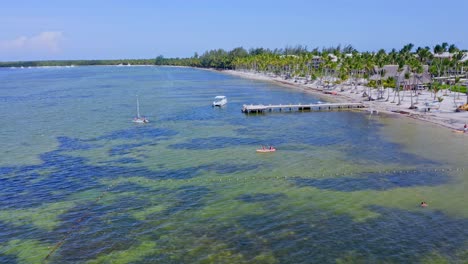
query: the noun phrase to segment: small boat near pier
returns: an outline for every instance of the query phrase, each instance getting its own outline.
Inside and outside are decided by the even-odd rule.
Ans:
[[[227,100],[226,96],[216,96],[215,99],[212,104],[213,107],[217,106],[220,107],[225,105],[226,103],[227,105]]]

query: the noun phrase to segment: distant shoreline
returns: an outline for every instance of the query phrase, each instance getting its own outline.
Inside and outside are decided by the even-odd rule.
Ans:
[[[102,60],[52,60],[30,61],[0,61],[0,68],[5,67],[17,67],[21,68],[32,67],[51,67],[72,66],[70,65],[79,66],[103,66],[124,65],[122,66],[131,65],[131,66],[138,65],[155,65],[154,59],[114,59],[108,60],[104,59]]]
[[[101,64],[99,65],[63,65],[43,66],[19,66],[21,67],[13,66],[10,67],[6,66],[0,66],[0,70],[2,68],[18,69],[22,69],[43,68],[67,68],[80,67],[99,66],[106,66],[125,67],[144,67],[157,66],[161,66],[159,65],[146,64],[130,65],[125,65],[105,64]]]
[[[126,65],[104,64],[101,64],[97,65],[64,65],[42,66],[10,66],[0,66],[0,69],[23,69],[44,68],[65,68],[82,67],[86,67],[105,66],[126,67],[162,67],[183,68],[190,68],[204,70],[209,70],[211,69],[193,67],[189,66],[182,66],[166,65],[144,64]]]

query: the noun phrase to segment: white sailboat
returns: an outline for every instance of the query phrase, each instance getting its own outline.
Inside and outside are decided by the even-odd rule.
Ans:
[[[139,100],[137,95],[137,115],[133,120],[134,123],[149,123],[149,121],[146,117],[142,117],[140,116],[139,105]]]

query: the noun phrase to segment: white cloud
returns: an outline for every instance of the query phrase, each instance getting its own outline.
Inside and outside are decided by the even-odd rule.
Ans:
[[[23,52],[21,51],[29,52],[34,51],[39,52],[52,53],[56,53],[60,51],[60,44],[63,39],[63,33],[58,31],[46,31],[30,37],[22,36],[12,40],[0,40],[0,53],[13,52]]]

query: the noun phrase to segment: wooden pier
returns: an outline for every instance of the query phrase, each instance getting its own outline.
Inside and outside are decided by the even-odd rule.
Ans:
[[[361,103],[320,103],[316,104],[293,104],[265,105],[261,104],[257,105],[246,105],[244,104],[242,108],[242,112],[247,114],[252,113],[258,113],[271,112],[276,110],[280,112],[285,111],[300,111],[298,112],[307,111],[324,111],[341,110],[345,110],[359,108],[364,108],[365,106]]]

